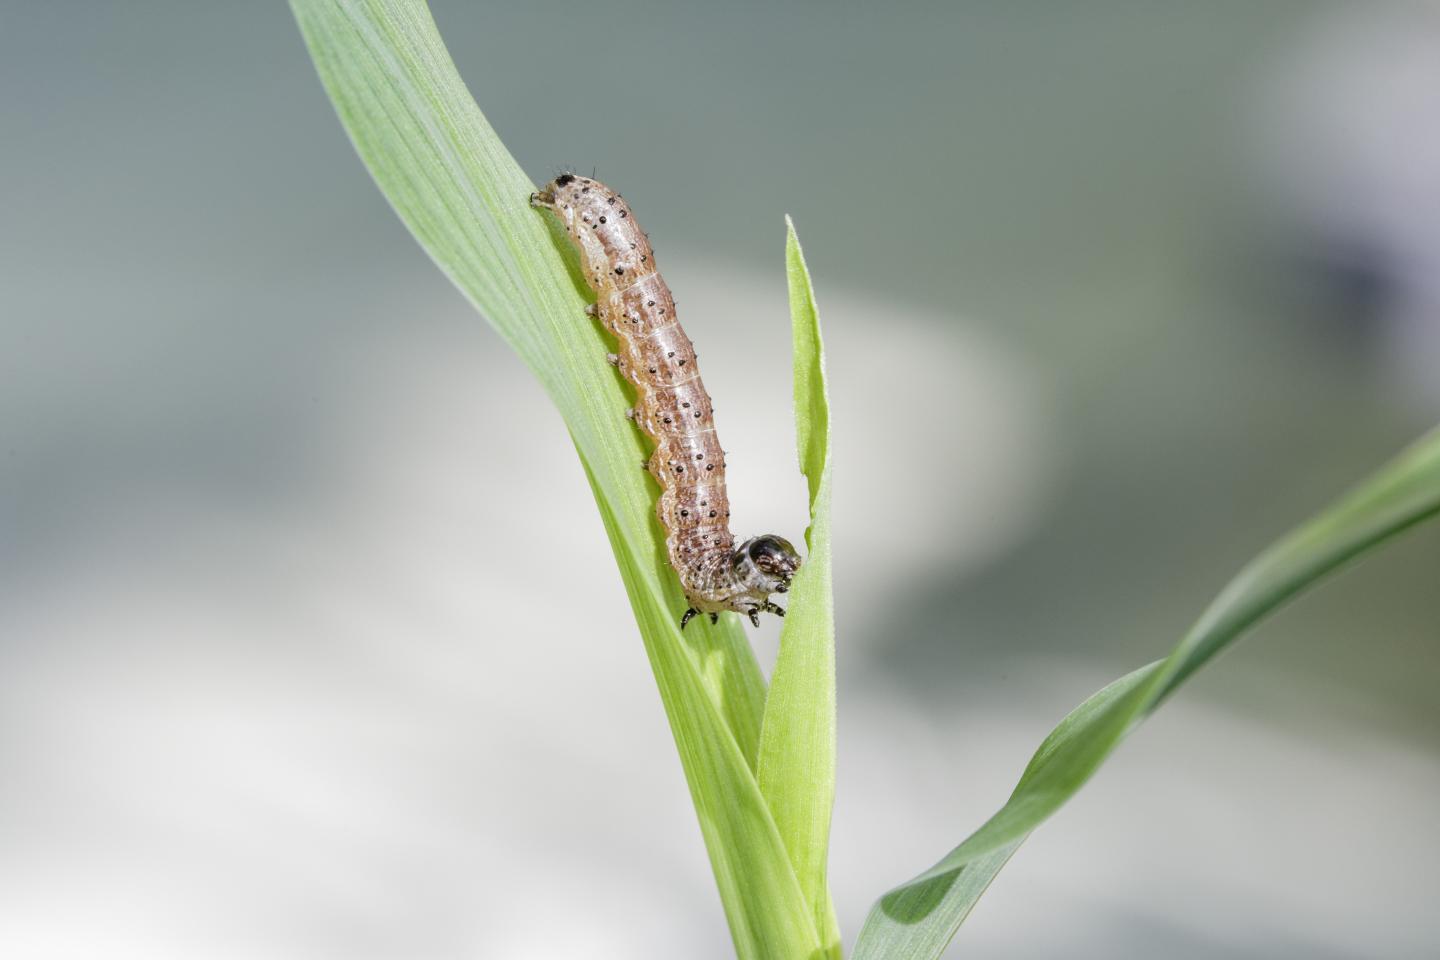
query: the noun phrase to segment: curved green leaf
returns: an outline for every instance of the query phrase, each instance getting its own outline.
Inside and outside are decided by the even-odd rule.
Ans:
[[[1132,673],[1098,692],[1063,720],[1037,750],[1007,803],[983,826],[931,868],[883,896],[871,910],[856,946],[855,960],[937,958],[992,879],[1029,833],[1068,800],[1089,778],[1128,733],[1199,668],[1267,614],[1332,570],[1402,531],[1440,513],[1440,430],[1428,435],[1348,495],[1262,553],[1226,587],[1167,658]]]
[[[666,563],[650,479],[637,467],[648,452],[620,415],[632,402],[616,373],[605,364],[606,337],[582,312],[587,301],[564,236],[527,202],[534,187],[492,130],[461,81],[424,3],[417,0],[293,0],[292,8],[326,91],[353,143],[384,195],[430,256],[526,363],[563,417],[588,476],[645,644],[685,772],[738,954],[747,958],[810,958],[823,950],[810,907],[754,774],[765,695],[763,679],[743,630],[728,616],[716,628],[699,620],[682,636],[676,620],[687,605]],[[575,626],[576,643],[587,642],[584,625]]]

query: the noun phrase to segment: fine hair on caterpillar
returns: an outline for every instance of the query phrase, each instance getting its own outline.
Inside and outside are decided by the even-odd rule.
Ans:
[[[716,438],[711,401],[701,381],[692,344],[677,320],[672,294],[656,267],[648,238],[619,194],[595,179],[564,172],[531,196],[531,205],[555,212],[578,251],[582,276],[598,299],[586,311],[618,339],[618,351],[607,358],[636,389],[636,405],[625,414],[656,444],[644,466],[661,486],[656,512],[666,536],[666,552],[690,605],[679,621],[682,629],[697,614],[708,614],[712,624],[724,610],[745,614],[757,627],[762,611],[784,616],[784,610],[769,599],[772,594],[786,592],[802,560],[786,539],[770,534],[750,538],[737,547],[729,527],[724,454]]]

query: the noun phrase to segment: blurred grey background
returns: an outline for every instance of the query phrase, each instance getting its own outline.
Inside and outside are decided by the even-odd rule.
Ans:
[[[411,242],[350,151],[283,4],[22,3],[0,6],[0,955],[9,958],[727,957],[730,943],[663,715],[586,486],[560,422],[512,356]],[[440,1],[434,13],[485,113],[537,183],[572,165],[623,189],[652,235],[701,353],[733,465],[737,530],[802,531],[804,503],[790,436],[782,213],[795,216],[825,315],[836,420],[835,507],[841,742],[831,875],[847,939],[880,891],[927,865],[993,811],[1052,722],[1107,680],[1163,653],[1242,562],[1440,419],[1440,14],[1431,4],[1293,3],[492,4]],[[1437,954],[1440,764],[1438,532],[1419,532],[1296,604],[1195,680],[1018,854],[955,941],[955,957],[1429,957]],[[776,627],[756,635],[768,670]]]

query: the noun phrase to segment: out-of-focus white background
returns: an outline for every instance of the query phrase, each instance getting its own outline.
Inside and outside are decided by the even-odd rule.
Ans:
[[[0,15],[0,950],[5,958],[725,958],[730,944],[661,709],[597,517],[561,423],[512,355],[431,266],[383,203],[342,134],[283,6],[139,1],[123,4],[8,4]],[[835,412],[835,532],[840,681],[840,772],[831,875],[848,939],[875,895],[937,858],[994,810],[1050,725],[1100,684],[1164,652],[1239,564],[1440,418],[1440,17],[1431,5],[1372,2],[794,5],[442,3],[435,16],[482,109],[538,183],[569,165],[624,190],[651,234],[701,353],[732,462],[736,531],[802,532],[804,485],[793,468],[781,216],[795,215],[824,311]],[[1420,532],[1305,598],[1187,687],[1013,860],[955,941],[956,957],[1431,957],[1438,948],[1440,725],[1436,531]],[[756,634],[768,670],[777,628]]]

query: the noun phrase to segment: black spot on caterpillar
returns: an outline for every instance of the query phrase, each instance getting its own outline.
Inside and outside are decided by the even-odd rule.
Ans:
[[[669,562],[678,576],[690,606],[681,618],[681,628],[696,614],[708,613],[713,623],[720,611],[744,612],[757,626],[759,612],[784,613],[769,597],[786,591],[801,561],[790,542],[773,534],[754,537],[737,546],[729,529],[724,455],[715,433],[711,401],[700,378],[693,345],[677,321],[672,293],[656,268],[650,242],[619,195],[600,182],[566,172],[531,196],[531,204],[558,214],[580,255],[581,273],[597,296],[594,314],[619,343],[616,366],[637,391],[633,421],[656,445],[646,466],[661,487],[656,513],[665,532]],[[685,471],[685,462],[704,462],[706,469]]]

